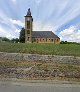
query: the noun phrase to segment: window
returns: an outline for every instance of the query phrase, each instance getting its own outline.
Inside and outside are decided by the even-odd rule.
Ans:
[[[30,34],[30,30],[27,30],[27,34]]]
[[[29,42],[29,38],[28,36],[28,40]]]
[[[51,42],[53,42],[53,39],[51,39]]]
[[[30,29],[30,21],[27,21],[27,29]]]
[[[34,37],[34,42],[36,42],[36,39]]]

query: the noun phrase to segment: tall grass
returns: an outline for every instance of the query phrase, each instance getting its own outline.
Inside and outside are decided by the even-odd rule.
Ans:
[[[37,54],[44,55],[42,54],[47,55],[63,55],[76,56],[80,56],[80,44],[57,44],[59,45],[55,44],[32,44],[18,43],[0,43],[0,52],[4,52],[15,53],[24,53],[33,54]]]

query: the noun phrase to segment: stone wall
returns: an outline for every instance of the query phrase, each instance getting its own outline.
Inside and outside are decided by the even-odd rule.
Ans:
[[[34,54],[30,54],[16,53],[12,53],[0,52],[0,61],[29,61],[34,62],[35,61],[48,62],[61,63],[74,64],[80,64],[80,57],[72,56],[63,56],[49,55],[42,55]]]
[[[60,38],[35,38],[33,40],[33,43],[51,43],[56,44],[60,44]],[[34,40],[35,39],[35,42]],[[52,40],[53,40],[53,41],[52,42]]]

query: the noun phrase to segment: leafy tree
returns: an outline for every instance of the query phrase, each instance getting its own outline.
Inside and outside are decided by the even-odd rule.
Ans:
[[[10,39],[9,39],[5,37],[0,38],[2,39],[2,41],[6,42],[10,42]]]
[[[11,41],[15,43],[18,43],[19,41],[19,39],[17,38],[14,39],[14,37]]]
[[[25,29],[23,27],[20,32],[20,34],[19,41],[23,43],[25,42]]]
[[[60,44],[64,44],[66,42],[62,41],[61,40]]]

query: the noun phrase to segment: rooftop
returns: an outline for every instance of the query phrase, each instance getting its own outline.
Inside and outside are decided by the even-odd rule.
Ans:
[[[33,31],[32,33],[32,37],[35,38],[60,38],[56,35],[51,31]]]

